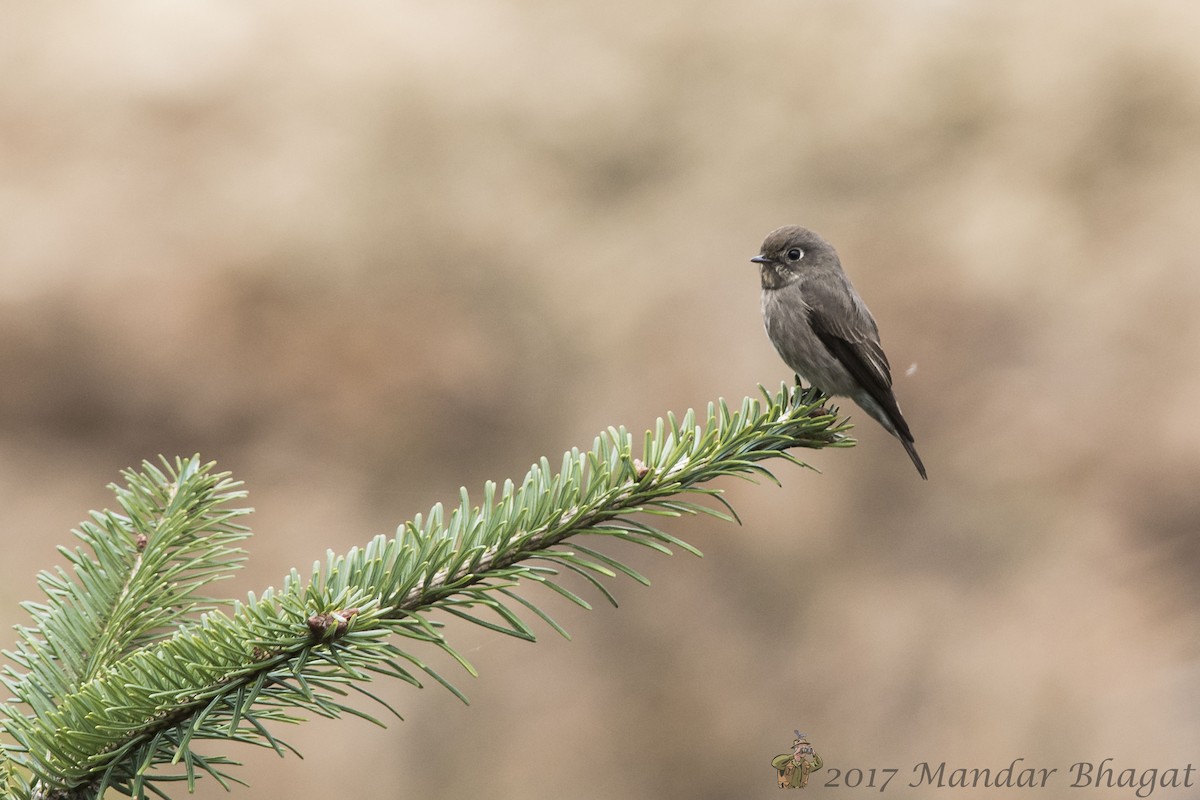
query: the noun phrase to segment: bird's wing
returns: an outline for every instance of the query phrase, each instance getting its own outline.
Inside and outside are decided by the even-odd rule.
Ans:
[[[877,327],[865,306],[847,284],[842,291],[834,291],[819,284],[805,286],[805,301],[810,308],[810,322],[817,337],[885,413],[903,440],[912,441],[912,434],[898,407],[892,388],[892,379],[888,360],[879,342]]]

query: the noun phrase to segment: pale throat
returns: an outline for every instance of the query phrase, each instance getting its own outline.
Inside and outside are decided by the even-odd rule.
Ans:
[[[773,290],[782,288],[793,280],[796,276],[789,270],[783,269],[774,264],[761,264],[760,269],[761,285],[764,290]]]

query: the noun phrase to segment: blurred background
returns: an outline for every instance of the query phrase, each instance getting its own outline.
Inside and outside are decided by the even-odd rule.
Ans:
[[[776,464],[783,487],[725,484],[744,526],[685,519],[668,527],[704,550],[704,559],[627,554],[655,585],[616,584],[621,606],[583,613],[531,589],[575,636],[527,644],[457,625],[451,634],[482,674],[477,680],[446,667],[472,699],[468,708],[439,688],[379,687],[406,717],[383,731],[358,720],[311,722],[284,733],[306,760],[241,749],[243,797],[729,797],[777,793],[770,761],[802,729],[828,764],[808,791],[840,769],[900,768],[887,794],[907,796],[914,763],[1000,769],[1016,758],[1049,769],[1113,756],[1116,768],[1182,768],[1200,752],[1200,423],[1197,418],[1200,275],[1200,7],[1183,0],[912,0],[546,3],[527,0],[324,3],[142,2],[22,5],[7,12],[0,47],[0,600],[3,629],[27,621],[19,606],[87,510],[113,504],[105,485],[145,458],[199,452],[246,482],[256,509],[250,565],[223,589],[236,597],[381,533],[487,479],[520,478],[534,459],[584,445],[609,424],[644,430],[659,416],[791,379],[762,332],[754,255],[769,229],[801,222],[832,240],[877,320],[931,481],[921,483],[900,446],[851,406],[859,447],[803,454],[821,473]],[[196,797],[228,796],[210,781]]]

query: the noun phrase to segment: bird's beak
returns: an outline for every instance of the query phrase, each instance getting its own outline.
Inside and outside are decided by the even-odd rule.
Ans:
[[[751,262],[759,264],[764,264],[771,263],[771,259],[761,255],[754,257],[750,259]]]

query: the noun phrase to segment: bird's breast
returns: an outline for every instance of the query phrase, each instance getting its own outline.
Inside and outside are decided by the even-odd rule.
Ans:
[[[799,283],[795,282],[784,288],[763,288],[761,295],[761,306],[764,322],[770,333],[773,323],[777,325],[784,319],[796,318],[800,321],[806,321],[811,307],[805,302]]]

